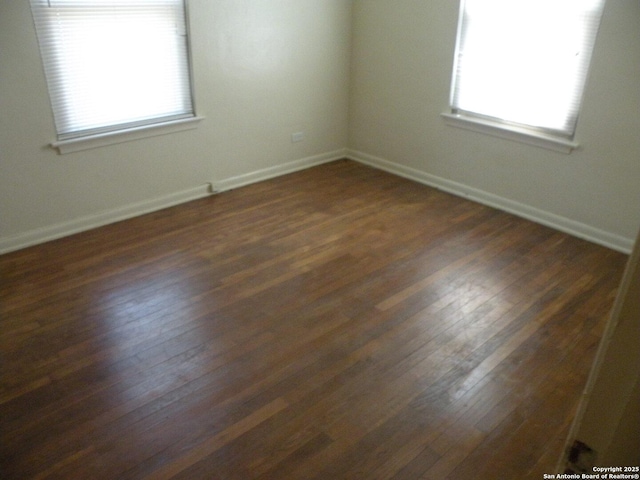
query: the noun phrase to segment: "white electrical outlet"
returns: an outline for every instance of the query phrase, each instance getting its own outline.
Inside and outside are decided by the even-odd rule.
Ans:
[[[296,133],[292,133],[291,138],[292,143],[296,143],[301,142],[304,140],[304,132],[294,132]]]

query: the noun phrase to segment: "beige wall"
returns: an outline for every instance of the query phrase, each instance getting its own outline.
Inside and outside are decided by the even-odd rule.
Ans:
[[[209,183],[230,186],[241,181],[246,173],[253,180],[343,154],[347,143],[348,81],[350,54],[351,1],[339,0],[189,0],[197,112],[206,118],[197,129],[60,156],[47,146],[56,136],[28,0],[1,0],[0,5],[0,251],[108,221],[190,195],[194,188]],[[304,130],[304,142],[292,144],[291,133]]]
[[[640,45],[640,3],[636,0],[608,0],[605,10],[577,134],[581,149],[567,155],[444,125],[439,113],[447,111],[457,23],[459,2],[448,0],[355,0],[350,108],[350,131],[349,146],[354,156],[373,164],[456,192],[626,251],[630,250],[640,223]]]
[[[28,0],[1,0],[0,5],[0,253],[189,198],[208,183],[227,188],[342,156],[346,151],[353,158],[393,170],[623,250],[629,250],[640,222],[640,35],[640,3],[636,0],[608,0],[578,133],[582,149],[567,155],[445,126],[439,115],[447,107],[458,7],[454,0],[190,0],[197,111],[206,118],[198,129],[60,156],[47,146],[54,138],[54,128]],[[291,144],[290,134],[305,131],[305,141]]]

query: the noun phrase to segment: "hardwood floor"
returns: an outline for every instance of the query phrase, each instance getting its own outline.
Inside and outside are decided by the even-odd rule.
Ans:
[[[0,257],[1,443],[2,479],[395,479],[539,479],[553,470],[592,362],[627,256],[518,218],[348,161],[339,161]]]

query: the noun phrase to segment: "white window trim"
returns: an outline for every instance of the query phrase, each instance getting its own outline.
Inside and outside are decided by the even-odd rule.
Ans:
[[[574,141],[564,138],[518,126],[508,125],[493,121],[460,114],[443,112],[441,115],[447,125],[477,132],[538,147],[544,148],[561,153],[568,154],[579,147],[579,144]]]
[[[57,149],[60,154],[65,154],[141,139],[194,129],[205,118],[201,116],[196,116],[188,118],[148,125],[91,135],[70,139],[57,141],[50,144],[53,148]]]

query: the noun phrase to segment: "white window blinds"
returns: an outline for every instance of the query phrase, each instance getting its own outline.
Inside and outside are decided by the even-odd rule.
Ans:
[[[451,99],[451,106],[454,113],[474,115],[549,132],[567,138],[573,137],[582,99],[584,86],[605,0],[462,0]]]
[[[191,90],[188,44],[184,0],[30,0],[37,32],[59,140],[67,139],[192,117],[194,113]]]

